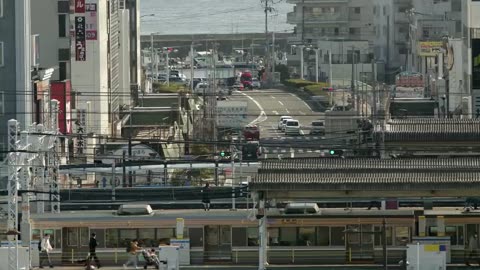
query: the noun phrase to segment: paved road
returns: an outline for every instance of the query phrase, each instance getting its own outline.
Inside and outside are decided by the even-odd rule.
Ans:
[[[324,119],[324,114],[313,111],[302,99],[291,93],[276,89],[268,89],[264,90],[260,90],[236,92],[228,98],[231,100],[248,101],[248,108],[249,122],[257,124],[260,128],[261,136],[261,142],[264,149],[264,154],[262,158],[293,157],[314,157],[321,156],[328,151],[328,148],[323,148],[319,146],[328,144],[323,137],[316,135],[309,135],[309,129],[313,120]],[[299,121],[301,125],[301,134],[298,136],[287,136],[277,129],[280,116],[291,116]]]

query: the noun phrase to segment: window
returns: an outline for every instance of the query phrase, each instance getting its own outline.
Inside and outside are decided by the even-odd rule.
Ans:
[[[298,241],[297,245],[300,246],[316,246],[315,227],[300,227],[298,233]]]
[[[349,33],[352,35],[359,35],[360,33],[360,28],[352,27],[353,28],[349,28]]]
[[[329,246],[330,244],[330,228],[328,227],[317,227],[317,245],[320,246]]]
[[[337,36],[339,35],[339,28],[335,27],[337,28],[334,28],[334,35]]]
[[[280,228],[280,237],[279,241],[281,246],[295,246],[297,241],[297,228],[293,227],[294,228],[290,228],[286,227],[288,228]]]
[[[59,80],[62,81],[67,79],[67,72],[68,66],[68,62],[59,62]]]
[[[119,229],[119,239],[118,237],[119,246],[124,247],[126,247],[129,242],[135,239],[137,239],[137,230],[135,229]]]
[[[78,242],[78,229],[76,228],[67,228],[67,245],[70,246],[77,246]]]
[[[0,42],[0,67],[4,66],[4,42]],[[0,0],[1,3],[2,0]]]
[[[83,227],[79,229],[80,231],[80,245],[83,246],[88,246],[89,244],[90,235],[89,234],[89,228]]]
[[[117,248],[118,246],[118,229],[107,229],[105,235],[105,244],[107,248]]]
[[[32,229],[32,239],[30,240],[36,241],[40,241],[42,237],[41,238],[40,231],[39,229]]]
[[[158,243],[156,239],[155,238],[155,229],[143,229],[139,230],[139,239],[138,239],[141,246],[148,247],[154,247],[158,246]]]
[[[460,245],[460,246],[464,245],[464,240],[463,229],[464,229],[462,225],[458,226],[446,226],[445,229],[445,235],[450,237],[451,243],[451,245]]]
[[[4,92],[2,91],[0,91],[0,115],[3,115],[5,112],[5,107]]]
[[[68,27],[67,26],[67,15],[65,14],[59,14],[58,17],[58,29],[59,37],[67,37],[67,31]]]
[[[97,243],[98,244],[97,248],[105,248],[106,241],[105,240],[105,229],[90,229],[90,234],[93,233],[97,234],[96,235]]]
[[[64,13],[68,14],[70,11],[70,5],[69,1],[58,1],[57,8],[57,12],[60,13]]]
[[[462,10],[462,0],[452,0],[451,3],[451,8],[452,12],[461,12]]]
[[[191,247],[203,247],[203,228],[189,228],[190,243]],[[235,236],[235,235],[232,231],[232,235]],[[245,229],[243,228],[236,228],[239,229]],[[245,236],[245,233],[243,233],[243,236]],[[239,235],[241,235],[240,232]]]
[[[70,59],[70,48],[62,48],[64,49],[59,49],[58,52],[58,60],[61,61],[69,61]]]
[[[341,227],[331,227],[331,240],[330,242],[331,246],[344,246],[345,244],[345,237],[344,239],[345,231],[345,227],[343,226]]]
[[[157,239],[161,241],[160,242],[164,243],[170,240],[170,239],[175,237],[175,229],[171,228],[160,228],[162,229],[157,229]]]
[[[359,7],[355,7],[354,10],[355,15],[356,14],[360,14],[361,12],[361,8]]]
[[[257,227],[251,227],[247,228],[247,240],[248,246],[259,246],[259,242],[258,229]]]
[[[395,245],[398,246],[402,246],[409,242],[410,236],[410,228],[408,227],[403,227],[397,226],[399,227],[395,227]]]
[[[279,228],[268,228],[269,245],[276,246],[280,245],[279,240]]]
[[[0,18],[4,17],[3,16],[3,0],[0,0]]]

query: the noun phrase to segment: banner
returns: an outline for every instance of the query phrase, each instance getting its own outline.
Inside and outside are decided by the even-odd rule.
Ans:
[[[85,17],[83,16],[76,16],[75,19],[75,49],[76,61],[86,61],[86,43],[85,22]]]
[[[86,28],[85,26],[86,32],[86,40],[97,40],[97,4],[95,3],[87,3],[86,6],[86,19],[85,17],[86,23]]]
[[[83,154],[86,147],[85,140],[84,135],[85,137],[86,119],[86,109],[77,109],[76,131],[77,136],[76,145],[78,154]]]
[[[441,41],[420,41],[418,45],[418,55],[421,56],[428,56],[432,57],[437,56],[443,46],[443,42]]]
[[[471,40],[472,44],[472,48],[471,46],[472,54],[472,89],[480,89],[480,39],[473,39]]]
[[[75,0],[75,13],[85,13],[85,0]]]

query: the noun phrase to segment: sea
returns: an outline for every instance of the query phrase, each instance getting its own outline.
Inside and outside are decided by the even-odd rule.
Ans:
[[[167,35],[178,34],[219,34],[252,33],[261,33],[265,31],[265,22],[264,3],[260,0],[141,0],[141,20],[141,33],[146,34],[155,33]],[[269,31],[282,32],[292,32],[293,26],[286,23],[287,12],[293,12],[293,5],[286,3],[286,0],[268,0],[273,9],[269,14],[268,19],[268,25]],[[154,14],[154,16],[144,16],[144,15]]]

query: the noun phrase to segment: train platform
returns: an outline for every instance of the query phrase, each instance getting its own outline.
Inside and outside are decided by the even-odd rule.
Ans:
[[[345,270],[382,270],[385,268],[381,265],[374,264],[370,265],[269,265],[266,270],[287,270],[291,269],[308,270],[326,269]],[[249,266],[227,265],[199,265],[197,266],[181,266],[180,269],[183,270],[197,270],[203,269],[226,270],[257,270],[259,266]],[[472,266],[467,266],[463,264],[450,264],[447,268],[448,270],[473,269],[480,269],[480,265],[473,264]],[[85,269],[84,267],[76,266],[56,266],[52,269],[57,270],[81,270]],[[121,270],[125,269],[121,266],[109,266],[107,267],[101,267],[101,269],[108,270]],[[399,270],[403,269],[396,265],[389,265],[388,268],[390,270]],[[128,267],[129,270],[136,269],[133,267]],[[142,269],[144,268],[139,266],[137,269]],[[43,269],[51,269],[47,267]],[[150,267],[147,269],[155,269]],[[36,270],[37,268],[33,268]]]

